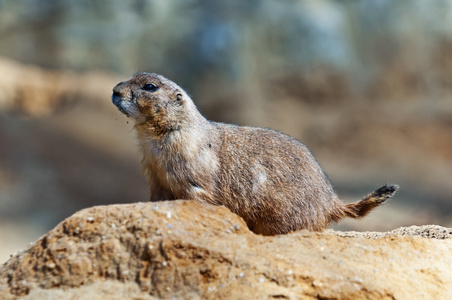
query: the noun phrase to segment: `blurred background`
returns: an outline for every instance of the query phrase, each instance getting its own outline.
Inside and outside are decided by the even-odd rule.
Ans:
[[[351,1],[303,0],[284,1],[156,0],[107,1],[69,0],[0,0],[0,262],[38,238],[74,212],[95,205],[148,201],[148,188],[140,169],[140,157],[132,123],[111,104],[111,91],[114,85],[138,71],[147,71],[160,73],[185,87],[207,119],[277,129],[298,138],[312,150],[330,177],[340,197],[347,202],[355,201],[385,183],[398,183],[402,188],[392,201],[361,221],[349,220],[333,227],[340,230],[390,230],[402,226],[430,224],[452,227],[452,0]]]

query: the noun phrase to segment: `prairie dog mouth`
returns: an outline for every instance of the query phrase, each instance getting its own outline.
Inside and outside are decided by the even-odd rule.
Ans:
[[[129,112],[127,110],[128,106],[126,101],[124,100],[123,99],[122,95],[119,93],[114,92],[112,95],[112,101],[115,106],[124,114],[128,117],[130,116]]]
[[[125,99],[120,95],[113,93],[112,98],[112,100],[113,104],[117,107],[119,111],[129,118],[132,118],[139,123],[144,122],[146,119],[144,115],[140,111],[136,104],[136,101],[132,99],[131,102],[129,99]]]
[[[120,102],[117,106],[119,110],[120,111],[125,115],[128,117],[130,117],[130,116],[126,109],[122,106],[122,102]]]

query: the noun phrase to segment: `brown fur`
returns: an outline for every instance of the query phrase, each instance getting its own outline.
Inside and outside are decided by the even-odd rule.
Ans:
[[[242,217],[254,232],[266,235],[282,234],[301,229],[318,231],[326,228],[331,221],[337,222],[345,217],[359,218],[394,195],[398,187],[394,185],[386,185],[356,203],[345,205],[338,198],[328,178],[310,151],[299,141],[282,133],[266,129],[250,127],[242,127],[208,121],[201,115],[188,95],[176,84],[160,75],[147,73],[138,73],[125,82],[121,82],[114,88],[112,98],[114,103],[122,112],[136,120],[136,128],[140,145],[143,152],[142,166],[149,183],[152,201],[180,199],[191,199],[225,206]],[[149,87],[156,88],[150,92]]]

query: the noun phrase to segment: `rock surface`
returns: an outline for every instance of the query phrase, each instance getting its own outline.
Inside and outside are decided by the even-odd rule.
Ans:
[[[65,220],[27,249],[17,254],[0,267],[0,299],[7,299],[106,299],[202,298],[207,299],[297,299],[302,297],[309,299],[452,299],[452,229],[437,226],[409,227],[385,233],[336,232],[332,230],[319,233],[301,231],[281,236],[267,237],[256,235],[249,231],[242,219],[223,207],[217,207],[188,201],[99,206],[83,210]]]

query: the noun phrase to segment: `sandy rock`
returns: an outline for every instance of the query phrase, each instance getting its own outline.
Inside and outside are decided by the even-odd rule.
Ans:
[[[297,299],[301,297],[321,299],[443,299],[452,298],[452,229],[432,226],[402,228],[388,233],[363,233],[326,231],[321,234],[303,231],[281,236],[267,237],[256,235],[248,230],[243,220],[225,208],[199,204],[191,201],[168,202],[102,206],[82,210],[64,221],[27,249],[13,257],[0,268],[0,299],[14,299],[21,297],[28,299],[127,299],[183,298],[224,299]]]

